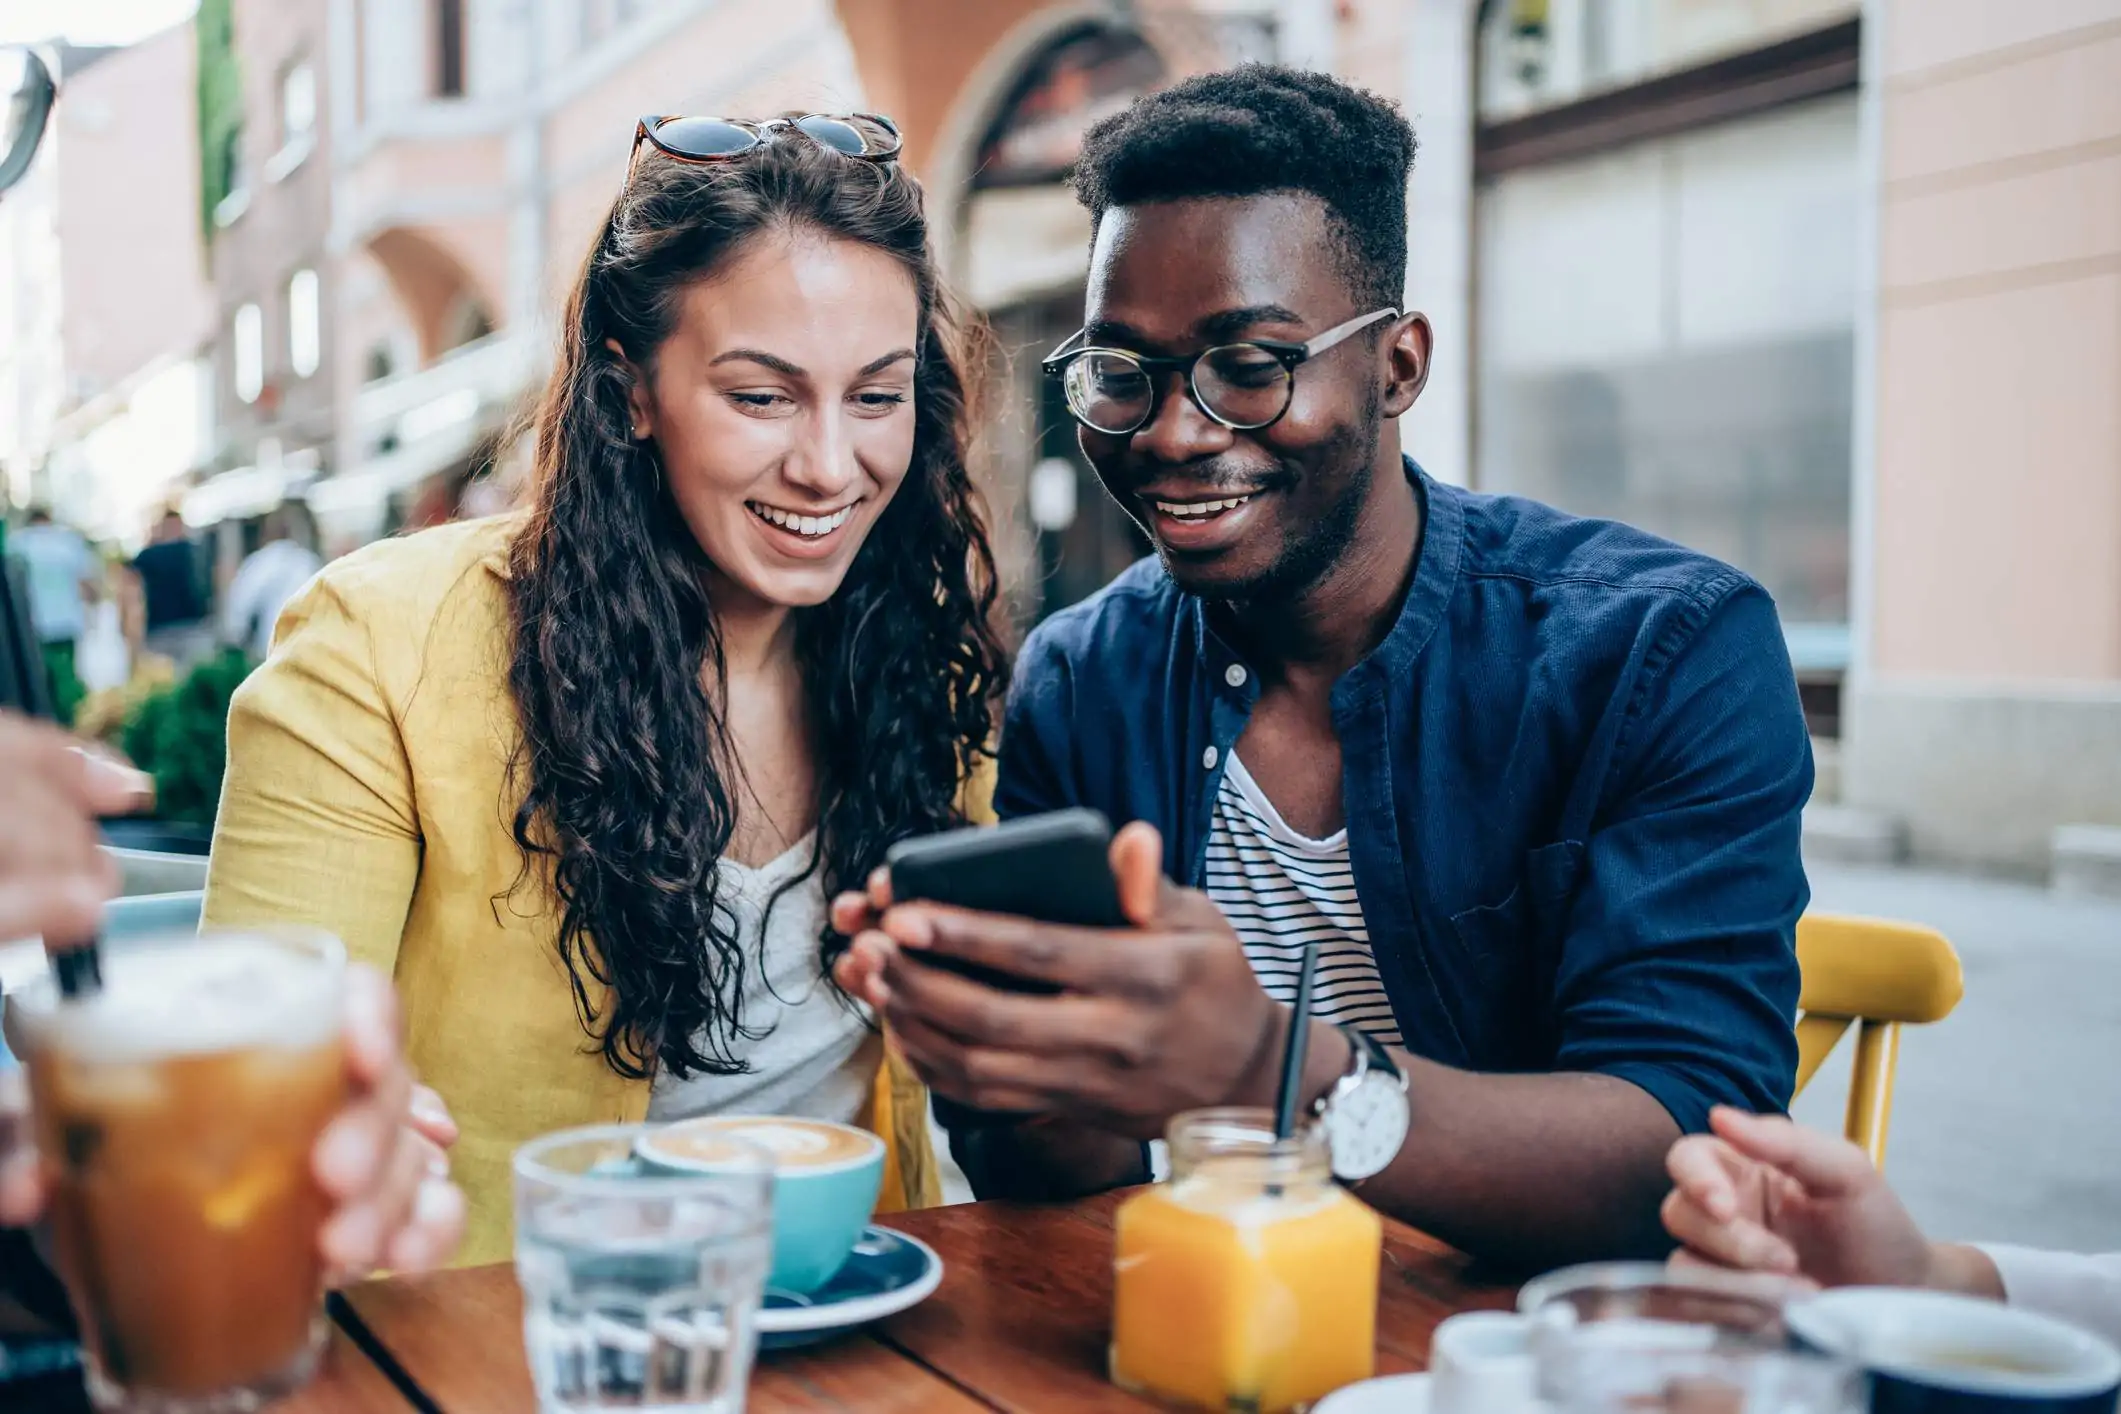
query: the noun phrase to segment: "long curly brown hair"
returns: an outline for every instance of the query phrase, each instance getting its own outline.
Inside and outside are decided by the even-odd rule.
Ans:
[[[969,335],[938,284],[918,183],[896,166],[851,160],[797,136],[782,136],[732,162],[690,165],[645,152],[590,250],[565,311],[559,359],[536,416],[536,504],[511,553],[512,682],[524,732],[512,769],[524,796],[513,823],[527,873],[542,861],[561,914],[557,940],[583,1024],[614,1071],[630,1077],[744,1072],[744,1042],[765,1032],[739,1012],[748,969],[762,965],[742,947],[716,870],[736,824],[732,746],[722,712],[723,655],[702,551],[681,518],[653,447],[630,436],[628,361],[645,375],[676,322],[683,294],[758,240],[806,231],[875,248],[897,259],[916,282],[920,310],[912,466],[830,600],[795,613],[795,638],[819,786],[812,870],[828,892],[859,886],[895,840],[961,823],[960,786],[989,745],[1007,655],[993,627],[997,582],[979,499],[967,471]],[[823,965],[846,943],[829,932],[819,940]]]

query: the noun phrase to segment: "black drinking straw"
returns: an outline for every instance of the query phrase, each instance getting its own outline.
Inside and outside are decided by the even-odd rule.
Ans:
[[[1309,1021],[1319,950],[1315,943],[1306,947],[1302,959],[1282,1063],[1279,1094],[1275,1117],[1275,1139],[1288,1140],[1293,1134],[1297,1108],[1300,1098],[1309,1031]]]
[[[62,996],[68,999],[79,1000],[101,992],[100,936],[92,935],[85,943],[50,954],[50,964]]]

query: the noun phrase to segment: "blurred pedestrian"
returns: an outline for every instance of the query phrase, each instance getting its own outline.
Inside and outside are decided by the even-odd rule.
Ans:
[[[245,558],[230,583],[223,604],[221,622],[223,639],[262,660],[268,653],[281,608],[322,568],[322,559],[311,546],[305,508],[294,502],[275,508],[265,519],[260,547]]]
[[[50,681],[55,716],[63,723],[70,723],[84,691],[76,670],[77,645],[88,625],[88,607],[99,599],[102,565],[86,539],[72,527],[56,522],[49,511],[38,507],[30,512],[26,524],[8,540],[8,554],[24,563],[33,628]]]
[[[165,511],[153,531],[150,544],[132,561],[145,597],[145,649],[171,659],[180,670],[213,651],[213,630],[208,621],[208,606],[201,578],[198,549],[190,537],[180,513],[174,507]]]

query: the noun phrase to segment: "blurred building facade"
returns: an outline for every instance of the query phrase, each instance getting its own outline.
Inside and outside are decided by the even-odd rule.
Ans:
[[[1409,448],[1438,474],[1632,521],[1738,562],[1776,592],[1822,751],[1818,842],[1856,852],[2041,873],[2063,827],[2121,871],[2121,512],[2121,5],[2121,0],[1861,0],[1412,0],[1405,100],[1423,141],[1412,189],[1411,296],[1438,324],[1437,374],[1406,425]]]
[[[8,500],[44,504],[94,536],[131,537],[144,528],[146,515],[191,468],[207,443],[209,383],[197,356],[210,322],[212,297],[198,223],[192,29],[180,25],[120,50],[54,44],[41,50],[66,93],[31,172],[0,207],[0,464]]]
[[[202,149],[198,170],[203,222],[209,234],[216,308],[213,354],[216,439],[208,475],[186,500],[186,517],[198,525],[256,516],[326,469],[338,415],[333,337],[335,269],[326,246],[331,217],[330,133],[323,119],[327,90],[325,0],[203,0],[195,25],[201,72],[198,124]],[[244,546],[227,543],[223,557],[239,557]]]
[[[1014,607],[1026,623],[1093,590],[1144,547],[1098,487],[1035,360],[1079,323],[1089,230],[1062,181],[1089,123],[1175,77],[1259,57],[1330,69],[1402,103],[1418,130],[1408,301],[1435,322],[1438,354],[1427,392],[1403,424],[1408,447],[1437,477],[1630,520],[1737,562],[1776,592],[1824,760],[1821,796],[1869,838],[1932,858],[2036,871],[2057,825],[2121,822],[2121,167],[2121,0],[1110,0],[203,0],[199,26],[200,170],[212,232],[214,463],[194,502],[205,519],[302,484],[331,549],[506,497],[521,465],[495,456],[550,359],[551,317],[623,175],[637,117],[647,112],[888,111],[902,124],[951,282],[994,326],[1002,350],[982,464]]]

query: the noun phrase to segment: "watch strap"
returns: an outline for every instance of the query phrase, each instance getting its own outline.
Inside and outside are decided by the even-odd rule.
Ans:
[[[1380,1071],[1392,1078],[1404,1088],[1407,1078],[1386,1046],[1374,1036],[1352,1025],[1343,1024],[1339,1027],[1349,1040],[1353,1050],[1361,1059],[1363,1069]],[[1355,1063],[1351,1061],[1350,1078],[1359,1081],[1363,1072],[1355,1068]]]

